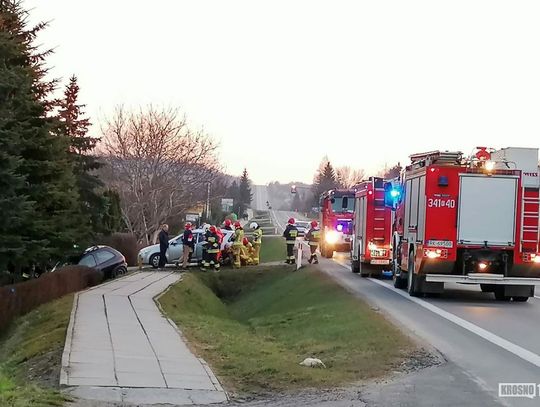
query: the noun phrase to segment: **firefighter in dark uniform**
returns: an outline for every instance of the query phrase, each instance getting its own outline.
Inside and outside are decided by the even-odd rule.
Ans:
[[[205,234],[206,245],[205,256],[204,254],[203,264],[201,269],[205,272],[207,267],[213,267],[215,271],[219,271],[220,265],[218,257],[220,250],[220,238],[218,234],[215,226],[210,226]]]
[[[298,231],[295,225],[295,218],[290,218],[283,234],[283,236],[286,240],[287,252],[287,258],[285,263],[290,264],[295,264],[294,247],[296,243],[296,239],[298,236]]]
[[[310,253],[309,263],[318,264],[318,258],[316,252],[319,244],[320,236],[320,230],[318,226],[318,222],[314,220],[311,223],[311,227],[306,235],[306,239],[308,242],[310,249]]]

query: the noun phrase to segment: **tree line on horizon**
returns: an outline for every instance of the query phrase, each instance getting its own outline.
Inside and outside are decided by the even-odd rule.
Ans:
[[[326,155],[322,159],[314,175],[313,184],[308,184],[300,182],[292,182],[285,184],[281,184],[276,181],[268,183],[268,193],[274,209],[309,213],[319,207],[319,198],[323,192],[333,189],[348,189],[353,188],[368,177],[363,169],[356,169],[349,166],[334,167]],[[398,162],[397,164],[390,167],[386,166],[374,175],[389,179],[397,177],[400,173],[402,168]],[[296,193],[291,193],[292,185],[296,186]]]

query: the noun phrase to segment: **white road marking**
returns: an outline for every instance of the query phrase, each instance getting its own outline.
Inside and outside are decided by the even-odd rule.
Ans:
[[[277,217],[274,210],[272,210],[270,211],[278,227],[282,230],[284,230],[285,229],[282,224],[281,224],[277,218]]]
[[[394,292],[449,321],[505,350],[526,361],[540,368],[540,355],[536,354],[482,328],[453,314],[446,311],[428,302],[416,297],[412,297],[407,293],[377,279],[369,278],[367,279]],[[351,270],[350,266],[336,261],[336,263],[349,270]]]

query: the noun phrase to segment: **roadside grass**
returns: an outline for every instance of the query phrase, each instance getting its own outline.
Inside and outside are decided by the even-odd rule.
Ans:
[[[286,246],[285,239],[279,236],[263,236],[263,237],[260,255],[260,259],[261,263],[273,262],[276,261],[285,260],[286,256]]]
[[[61,357],[73,302],[73,295],[68,295],[60,299],[43,305],[26,315],[15,320],[7,331],[0,338],[0,406],[21,407],[61,406],[67,401],[66,397],[58,391]]]
[[[163,309],[181,328],[195,351],[212,365],[220,379],[228,389],[244,393],[256,393],[311,388],[329,388],[381,376],[402,362],[414,345],[384,318],[339,286],[329,277],[315,269],[292,273],[281,267],[262,267],[256,269],[206,274],[187,274],[160,299]],[[322,359],[328,369],[314,369],[298,365],[305,357],[316,357]]]

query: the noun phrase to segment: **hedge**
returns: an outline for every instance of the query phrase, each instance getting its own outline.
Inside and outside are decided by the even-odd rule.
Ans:
[[[59,298],[67,294],[79,291],[98,284],[103,280],[103,274],[91,268],[75,265],[77,266],[67,266],[55,272],[44,274],[39,278],[16,284],[0,287],[0,332],[3,332],[14,318],[25,314],[31,311],[40,305]]]

